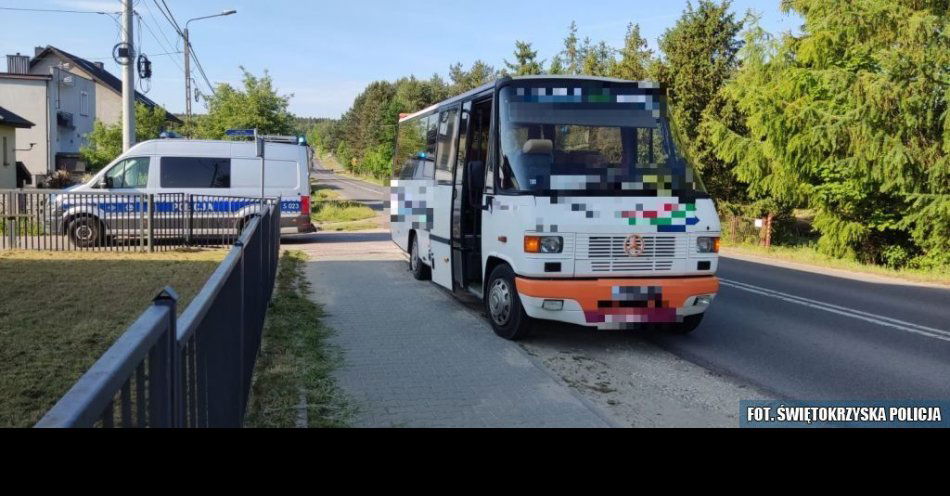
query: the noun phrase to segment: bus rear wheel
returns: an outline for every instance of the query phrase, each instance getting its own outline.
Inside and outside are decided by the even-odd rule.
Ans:
[[[494,331],[499,336],[505,339],[515,341],[523,339],[529,335],[533,326],[533,321],[526,313],[519,298],[515,284],[515,274],[509,266],[502,264],[495,268],[489,278],[485,300],[486,311]]]
[[[429,280],[431,276],[431,270],[421,259],[419,253],[419,244],[415,238],[411,239],[410,258],[409,264],[411,273],[415,279],[420,281]]]

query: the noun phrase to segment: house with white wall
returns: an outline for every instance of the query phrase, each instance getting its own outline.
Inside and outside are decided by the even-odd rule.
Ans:
[[[103,62],[96,62],[87,60],[52,46],[34,48],[34,56],[29,62],[29,74],[48,74],[52,67],[62,67],[71,73],[93,81],[95,85],[95,118],[106,124],[116,124],[121,121],[122,105],[122,81],[105,69]],[[136,91],[135,100],[150,108],[154,108],[157,104],[142,93]],[[167,112],[166,120],[180,124],[181,120],[172,114]]]
[[[101,62],[92,62],[51,46],[35,48],[33,57],[18,54],[7,56],[7,72],[0,72],[0,105],[36,124],[32,129],[17,129],[17,139],[21,145],[16,157],[26,165],[34,179],[34,184],[44,176],[56,170],[66,170],[78,174],[85,172],[85,164],[80,160],[79,152],[97,119],[107,125],[117,124],[122,120],[122,81],[106,70]],[[158,104],[136,91],[136,101],[152,108]],[[167,121],[181,123],[180,119],[168,112]]]
[[[85,169],[79,158],[80,148],[86,144],[86,136],[92,131],[95,118],[95,84],[92,80],[72,73],[61,67],[49,67],[45,74],[27,72],[29,58],[21,55],[7,56],[8,72],[0,73],[0,106],[36,124],[31,128],[18,129],[16,133],[19,146],[16,153],[16,160],[24,163],[36,184],[49,173],[60,168],[81,174]]]
[[[0,106],[0,189],[10,189],[18,187],[17,174],[16,152],[17,148],[16,131],[20,129],[28,129],[33,127],[33,123],[14,113]]]

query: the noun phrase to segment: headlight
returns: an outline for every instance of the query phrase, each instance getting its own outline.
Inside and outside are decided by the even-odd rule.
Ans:
[[[524,251],[527,253],[536,253],[553,254],[562,253],[563,249],[563,238],[559,236],[525,236],[524,241]]]
[[[716,237],[698,237],[697,240],[697,249],[698,253],[718,253],[720,246],[720,238]]]

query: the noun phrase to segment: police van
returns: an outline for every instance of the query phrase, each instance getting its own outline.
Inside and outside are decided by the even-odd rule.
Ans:
[[[70,189],[68,193],[57,197],[61,233],[67,235],[78,246],[94,246],[111,237],[135,236],[142,231],[136,214],[150,208],[156,236],[167,236],[180,233],[184,211],[201,221],[197,228],[211,234],[221,231],[234,232],[259,211],[262,192],[261,160],[255,142],[163,139],[142,142],[134,146],[100,171],[85,184]],[[263,196],[280,200],[282,234],[314,232],[310,219],[310,187],[309,180],[310,148],[293,140],[286,142],[265,142],[264,154]],[[152,202],[152,207],[145,204],[145,199]]]

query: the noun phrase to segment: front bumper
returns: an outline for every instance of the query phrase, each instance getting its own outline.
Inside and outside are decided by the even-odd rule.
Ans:
[[[586,326],[604,328],[623,328],[638,324],[670,323],[681,322],[684,317],[704,313],[719,290],[719,280],[713,276],[701,277],[579,280],[548,280],[516,278],[516,286],[526,313],[533,318],[565,322]],[[563,302],[563,308],[557,311],[558,302]]]

